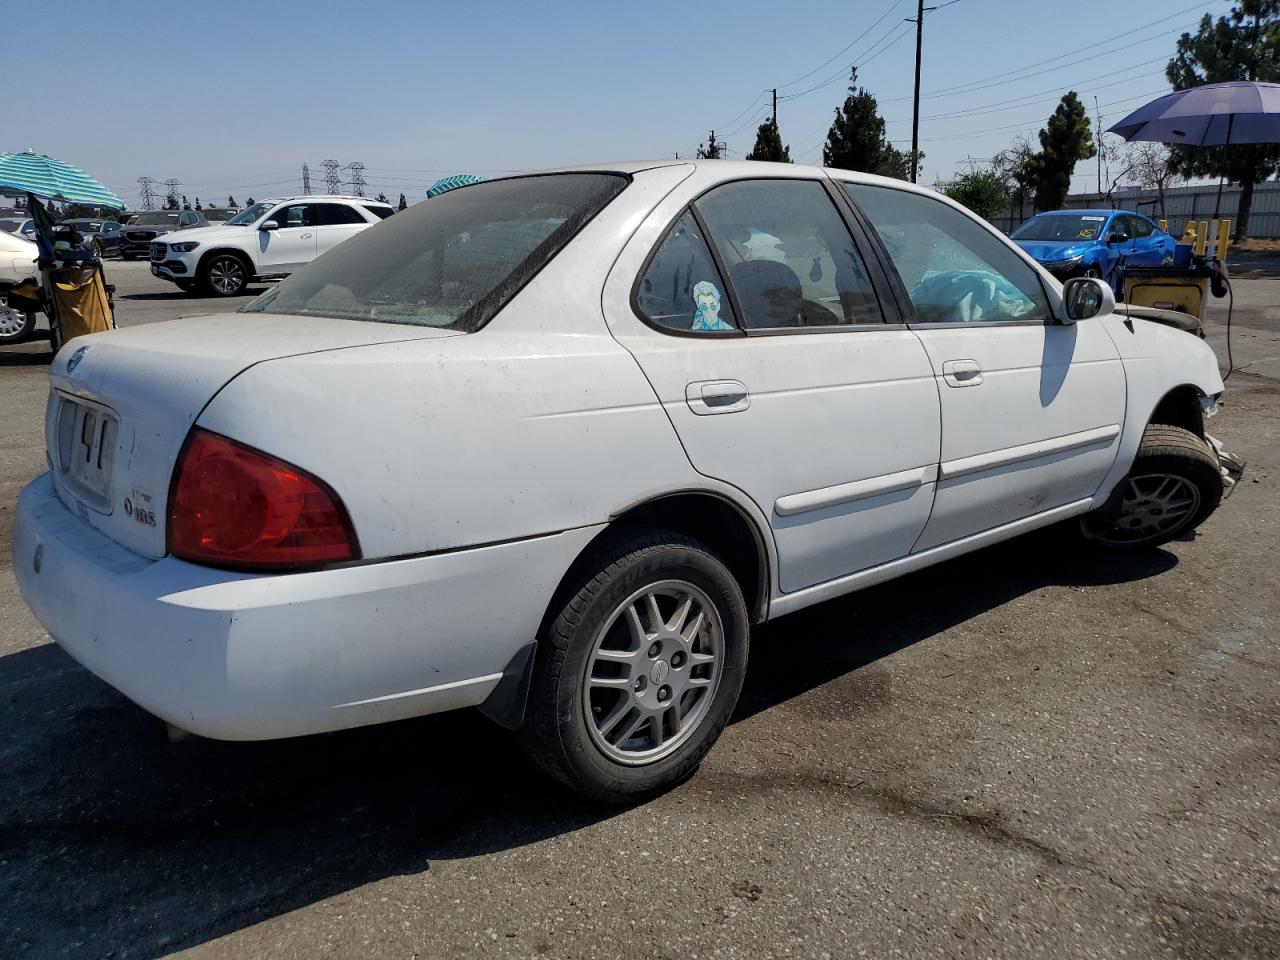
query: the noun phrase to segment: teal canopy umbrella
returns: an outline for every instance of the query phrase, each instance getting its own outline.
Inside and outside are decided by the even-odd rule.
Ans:
[[[456,188],[485,181],[485,177],[469,174],[459,174],[439,179],[426,190],[426,198],[432,198]]]
[[[0,190],[32,194],[40,198],[125,210],[126,204],[106,187],[73,165],[42,155],[29,152],[0,154]]]

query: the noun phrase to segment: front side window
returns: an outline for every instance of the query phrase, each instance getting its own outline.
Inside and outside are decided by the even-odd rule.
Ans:
[[[842,182],[843,187],[863,210],[885,246],[912,301],[916,322],[933,323],[997,321],[1045,321],[1052,318],[1037,272],[988,228],[938,199],[910,191],[858,183]]]
[[[1142,216],[1131,216],[1129,219],[1132,229],[1132,236],[1137,239],[1141,239],[1151,236],[1155,230],[1155,225]]]
[[[226,225],[248,225],[254,223],[268,211],[269,207],[269,203],[256,203],[237,214],[226,221]]]
[[[630,182],[626,176],[608,173],[566,173],[493,180],[459,188],[415,205],[374,230],[361,231],[245,307],[248,312],[323,316],[474,331],[482,327]]]
[[[709,249],[695,219],[689,211],[684,211],[652,257],[637,287],[636,304],[641,315],[651,323],[673,331],[713,334],[736,331],[736,321],[732,308],[724,294],[723,283]]]
[[[313,219],[311,205],[305,204],[293,204],[277,208],[271,214],[269,219],[275,221],[280,229],[301,228],[315,225]]]
[[[884,322],[871,282],[849,231],[820,182],[806,180],[779,179],[732,182],[713,189],[695,202],[698,212],[705,223],[727,272],[746,330],[797,327],[825,327]]]

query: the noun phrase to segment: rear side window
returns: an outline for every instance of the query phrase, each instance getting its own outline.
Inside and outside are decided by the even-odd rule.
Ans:
[[[390,219],[377,230],[363,230],[245,307],[245,311],[334,317],[474,331],[482,327],[630,182],[626,176],[606,173],[567,173],[494,180],[458,188],[419,204]]]
[[[916,321],[928,323],[1000,321],[1044,321],[1050,318],[1049,306],[1036,271],[989,229],[958,210],[928,195],[887,187],[845,182],[843,186],[865,213],[882,240],[911,298]]]
[[[691,213],[686,211],[677,221],[654,254],[637,287],[636,305],[640,315],[653,324],[673,331],[711,334],[736,331],[736,320],[731,306],[724,295],[722,281],[705,239]]]
[[[696,201],[696,208],[712,237],[727,272],[746,329],[770,329],[794,327],[825,327],[884,322],[875,292],[850,233],[823,186],[816,181],[793,179],[736,181],[715,188]]]
[[[358,211],[347,205],[332,203],[322,203],[312,205],[312,222],[317,226],[364,224],[368,222]]]
[[[374,215],[380,219],[386,219],[393,215],[395,211],[389,207],[362,205],[363,209]]]

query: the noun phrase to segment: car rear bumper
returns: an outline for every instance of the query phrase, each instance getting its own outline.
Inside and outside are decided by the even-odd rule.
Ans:
[[[208,737],[233,740],[272,739],[363,725],[481,704],[497,684],[516,652],[533,640],[559,578],[600,528],[584,528],[532,539],[440,554],[288,575],[255,575],[215,570],[170,558],[154,560],[132,553],[81,521],[58,500],[48,473],[28,484],[19,497],[14,540],[14,568],[23,598],[56,641],[85,667],[150,712],[183,729]]]

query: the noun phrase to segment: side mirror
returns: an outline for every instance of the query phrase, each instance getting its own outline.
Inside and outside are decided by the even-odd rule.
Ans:
[[[279,224],[274,220],[268,220],[259,225],[259,230],[266,231],[274,231],[279,229]]]
[[[1067,281],[1063,288],[1064,324],[1073,324],[1079,321],[1112,313],[1115,307],[1114,293],[1108,284],[1098,278],[1078,277]]]
[[[1107,236],[1106,243],[1109,245],[1128,243],[1131,239],[1129,235],[1121,231],[1114,231]]]

